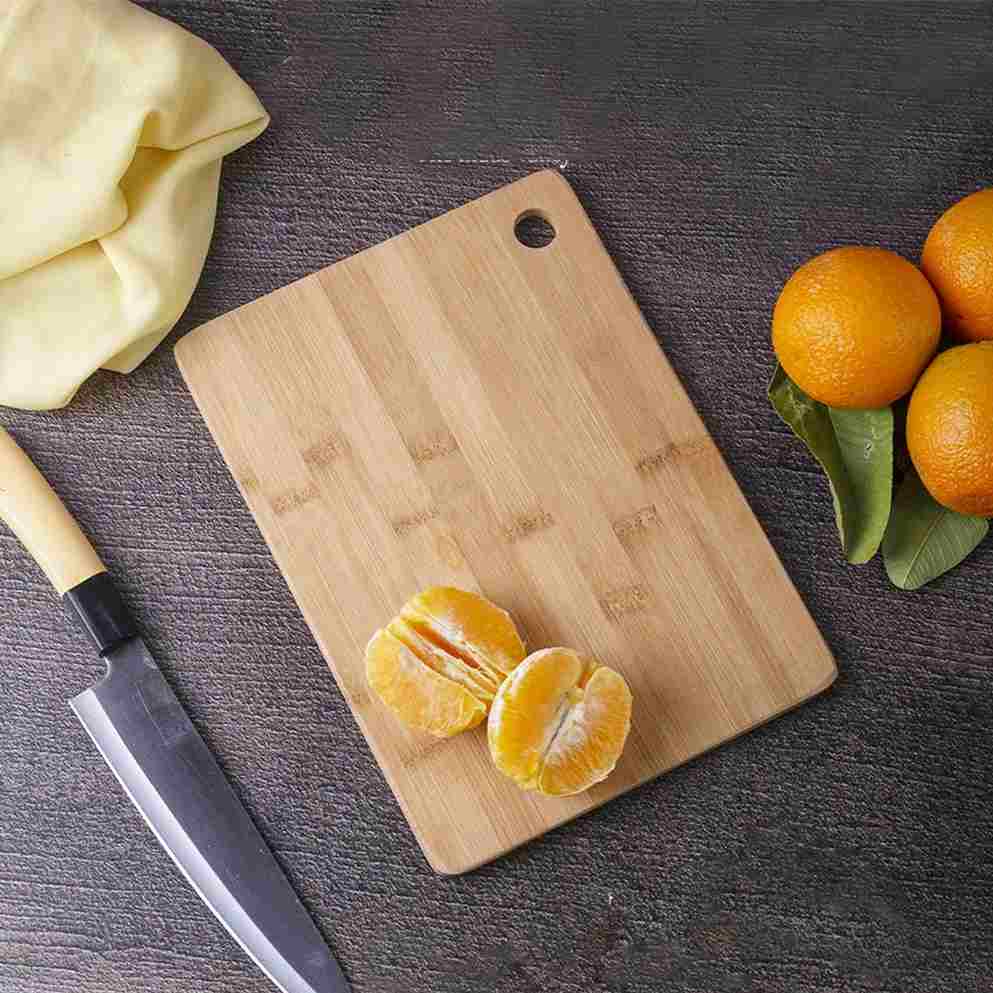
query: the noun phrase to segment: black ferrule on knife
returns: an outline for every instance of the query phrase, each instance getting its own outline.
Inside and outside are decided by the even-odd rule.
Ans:
[[[137,629],[109,573],[103,571],[65,592],[63,599],[67,611],[79,622],[95,644],[101,657],[105,655],[123,642],[137,636]]]

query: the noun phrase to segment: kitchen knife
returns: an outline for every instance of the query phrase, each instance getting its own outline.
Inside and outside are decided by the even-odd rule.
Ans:
[[[0,426],[0,519],[4,520],[36,559],[71,613],[82,624],[108,666],[104,679],[69,702],[93,741],[169,855],[207,905],[260,968],[285,993],[348,993],[350,988],[339,967],[203,740],[195,729],[143,643],[108,573],[85,536],[40,472]]]

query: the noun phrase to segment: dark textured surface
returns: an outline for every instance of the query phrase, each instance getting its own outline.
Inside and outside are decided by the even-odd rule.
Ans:
[[[226,164],[217,234],[201,285],[169,343],[212,316],[544,165],[559,165],[572,182],[841,663],[839,684],[822,699],[478,872],[454,880],[435,877],[423,860],[183,385],[167,345],[129,379],[100,373],[67,411],[44,416],[0,411],[116,570],[161,664],[362,993],[461,993],[465,991],[970,993],[993,990],[993,708],[991,690],[993,542],[944,579],[915,595],[891,589],[878,562],[854,570],[839,558],[827,490],[810,460],[765,405],[770,307],[786,274],[807,255],[842,242],[877,243],[916,257],[930,223],[952,200],[989,182],[993,22],[988,4],[859,4],[327,3],[318,0],[161,0],[146,4],[212,41],[260,94],[274,118],[270,131]],[[64,702],[100,672],[32,564],[6,532],[0,533],[0,989],[14,993],[262,993],[269,987],[188,889],[99,760]]]

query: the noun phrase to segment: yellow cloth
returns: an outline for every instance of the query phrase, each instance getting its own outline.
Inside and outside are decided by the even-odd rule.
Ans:
[[[184,311],[201,273],[213,230],[222,157],[260,134],[269,119],[255,95],[212,46],[174,24],[125,0],[6,0],[0,4],[0,404],[30,409],[53,409],[69,402],[82,382],[99,367],[130,373],[159,344]]]

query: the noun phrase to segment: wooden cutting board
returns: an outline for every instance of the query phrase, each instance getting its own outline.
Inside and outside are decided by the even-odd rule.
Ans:
[[[431,865],[442,873],[464,872],[784,712],[826,688],[837,675],[831,655],[570,187],[558,173],[535,174],[218,318],[184,338],[175,350],[182,372],[315,637]],[[532,648],[565,644],[589,653],[625,674],[635,696],[632,731],[622,761],[608,781],[573,799],[549,799],[521,792],[492,768],[482,727],[450,741],[437,740],[402,728],[366,688],[362,653],[370,636],[417,590],[436,583],[478,590],[513,612]],[[544,248],[527,248],[515,238],[515,222],[536,213],[554,225],[555,239]]]

